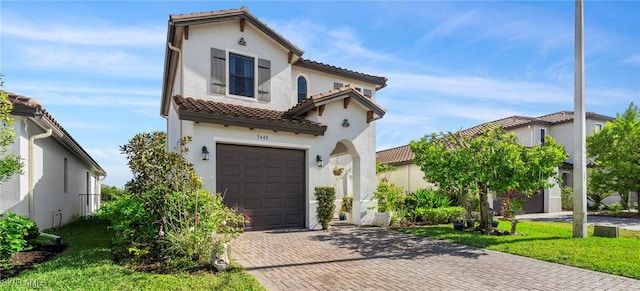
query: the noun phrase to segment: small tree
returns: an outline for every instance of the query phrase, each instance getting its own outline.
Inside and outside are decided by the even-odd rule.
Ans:
[[[188,152],[187,144],[190,138],[180,139],[180,152],[168,152],[166,146],[166,133],[158,132],[138,134],[120,149],[127,157],[128,163],[135,177],[125,185],[128,193],[103,207],[103,216],[111,220],[113,227],[117,232],[114,238],[114,253],[122,258],[132,253],[144,258],[159,259],[172,257],[176,260],[188,260],[196,264],[203,264],[211,258],[213,252],[217,252],[242,231],[245,223],[245,218],[222,204],[222,195],[214,194],[202,189],[200,180],[196,175],[192,165],[186,161],[183,155]]]
[[[640,109],[632,102],[627,109],[622,115],[618,114],[613,122],[607,122],[602,130],[596,132],[591,136],[587,137],[587,154],[593,161],[595,167],[589,171],[590,184],[594,191],[604,193],[611,191],[615,191],[619,193],[621,197],[621,203],[625,208],[629,209],[629,193],[634,191],[640,195]]]
[[[436,183],[439,187],[468,194],[477,192],[480,199],[480,227],[487,232],[491,227],[492,215],[488,201],[489,192],[502,193],[509,191],[516,191],[529,197],[541,188],[547,188],[553,185],[552,178],[557,179],[557,167],[567,158],[564,148],[549,137],[542,146],[526,147],[517,143],[517,136],[513,133],[507,133],[500,127],[490,129],[486,128],[479,134],[475,136],[464,135],[459,132],[446,134],[434,134],[425,137],[418,141],[411,141],[410,146],[416,157],[415,162],[424,173],[427,181]]]
[[[2,79],[3,75],[0,73],[0,182],[3,182],[7,180],[15,174],[22,174],[23,165],[20,157],[9,151],[8,147],[15,142],[15,132],[13,126],[14,119],[11,115],[13,107],[12,103],[8,100],[8,95],[4,90],[4,82]]]

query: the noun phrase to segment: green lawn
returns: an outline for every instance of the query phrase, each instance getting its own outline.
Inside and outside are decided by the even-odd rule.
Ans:
[[[411,234],[449,241],[532,258],[633,278],[640,279],[640,232],[634,231],[620,230],[620,238],[611,238],[593,237],[593,226],[589,226],[588,230],[589,238],[572,238],[572,224],[568,223],[540,222],[531,222],[525,221],[518,224],[517,229],[518,235],[507,236],[484,235],[480,234],[453,230],[452,225],[443,225],[404,229],[404,231]],[[500,221],[499,229],[510,230],[510,222]]]
[[[56,290],[265,290],[257,281],[238,265],[229,272],[213,275],[208,273],[196,274],[156,274],[136,272],[112,262],[109,245],[112,234],[107,228],[107,223],[96,219],[88,220],[81,219],[56,230],[54,233],[63,237],[64,242],[70,246],[65,251],[52,260],[44,263],[32,270],[23,272],[20,276],[12,278],[0,283],[0,290],[16,290],[33,289]]]

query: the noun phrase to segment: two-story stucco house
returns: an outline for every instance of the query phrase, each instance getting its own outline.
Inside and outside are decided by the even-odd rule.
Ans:
[[[555,141],[564,146],[568,156],[565,162],[559,168],[559,174],[562,184],[540,192],[529,199],[524,206],[525,213],[561,212],[561,203],[560,186],[572,186],[574,149],[573,136],[573,111],[562,111],[538,117],[513,116],[489,122],[460,131],[463,134],[476,135],[486,126],[492,127],[501,126],[509,132],[515,133],[518,137],[518,142],[527,146],[532,146],[542,144],[547,136],[551,136]],[[415,165],[413,161],[415,157],[408,145],[398,147],[377,152],[377,162],[393,165],[397,168],[392,172],[387,174],[388,179],[410,192],[420,188],[429,188],[434,186],[426,181],[419,167]],[[586,132],[590,133],[602,129],[607,120],[612,122],[615,118],[589,112],[586,115]],[[493,199],[493,209],[497,212],[500,208],[500,199]]]
[[[206,189],[223,194],[225,203],[251,219],[249,230],[301,227],[318,229],[314,188],[318,186],[337,186],[340,194],[354,195],[353,220],[355,224],[369,224],[373,218],[373,210],[366,207],[377,205],[373,195],[376,186],[375,167],[375,121],[385,115],[385,110],[375,102],[375,93],[386,86],[387,79],[329,65],[302,58],[303,51],[250,13],[246,8],[169,16],[160,114],[167,119],[168,150],[176,150],[176,143],[181,137],[192,136],[187,161],[192,162]],[[347,170],[342,176],[333,176],[332,169],[339,164]]]
[[[26,216],[36,222],[40,230],[61,226],[74,218],[92,214],[100,205],[100,180],[106,176],[106,172],[100,166],[42,106],[36,99],[9,93],[8,99],[13,105],[12,116],[14,120],[13,128],[16,134],[14,142],[7,150],[22,158],[24,167],[22,175],[15,175],[0,184],[0,214],[7,211]]]

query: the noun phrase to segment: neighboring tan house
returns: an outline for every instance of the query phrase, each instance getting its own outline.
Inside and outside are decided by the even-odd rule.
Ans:
[[[167,118],[168,150],[175,150],[180,137],[191,136],[190,150],[186,157],[194,166],[206,189],[224,194],[224,203],[251,218],[250,230],[296,227],[320,228],[316,215],[317,203],[313,188],[320,186],[337,186],[337,206],[343,194],[354,195],[353,220],[355,224],[370,224],[375,210],[366,208],[377,204],[373,196],[376,187],[375,164],[375,121],[385,115],[385,110],[375,102],[375,91],[386,87],[386,79],[301,58],[303,51],[251,14],[246,8],[169,16],[160,115]],[[335,177],[331,170],[338,165],[345,168],[345,174]]]
[[[9,101],[13,103],[12,115],[14,119],[15,140],[8,150],[21,157],[24,165],[22,174],[13,176],[7,181],[0,183],[0,213],[10,212],[27,216],[37,224],[40,230],[62,225],[77,217],[89,215],[97,209],[100,203],[100,180],[106,176],[106,172],[99,165],[43,107],[36,99],[9,93]]]
[[[557,212],[561,211],[561,203],[560,186],[572,186],[572,180],[574,148],[573,137],[573,111],[562,111],[538,117],[513,116],[489,122],[460,131],[462,134],[473,135],[479,134],[485,126],[501,126],[508,131],[517,134],[519,143],[528,146],[540,145],[548,135],[553,137],[555,141],[564,146],[568,156],[565,162],[559,168],[559,176],[563,184],[542,191],[529,199],[524,206],[525,213],[540,213]],[[425,181],[423,173],[413,162],[415,156],[408,145],[398,147],[377,152],[377,162],[397,166],[396,170],[387,174],[388,179],[410,192],[420,188],[428,188],[433,186]],[[586,115],[586,132],[590,134],[603,128],[605,123],[615,118],[589,112]],[[500,211],[500,200],[498,199],[492,202],[494,211]]]

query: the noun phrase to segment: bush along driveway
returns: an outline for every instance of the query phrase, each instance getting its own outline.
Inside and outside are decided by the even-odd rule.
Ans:
[[[248,232],[233,242],[233,254],[241,264],[269,290],[325,290],[329,289],[374,290],[433,290],[443,289],[494,290],[499,289],[554,290],[617,289],[625,290],[640,289],[640,281],[632,279],[532,259],[413,235],[400,232],[375,228],[337,227],[330,231],[308,231],[304,230]]]
[[[68,247],[65,251],[53,259],[42,264],[31,270],[23,272],[20,276],[11,278],[0,282],[0,290],[18,290],[33,289],[56,290],[265,290],[257,281],[238,266],[226,273],[215,273],[202,271],[194,273],[162,274],[138,272],[126,267],[113,263],[109,247],[113,233],[107,229],[108,222],[96,219],[80,219],[54,231],[58,235],[62,236]]]

